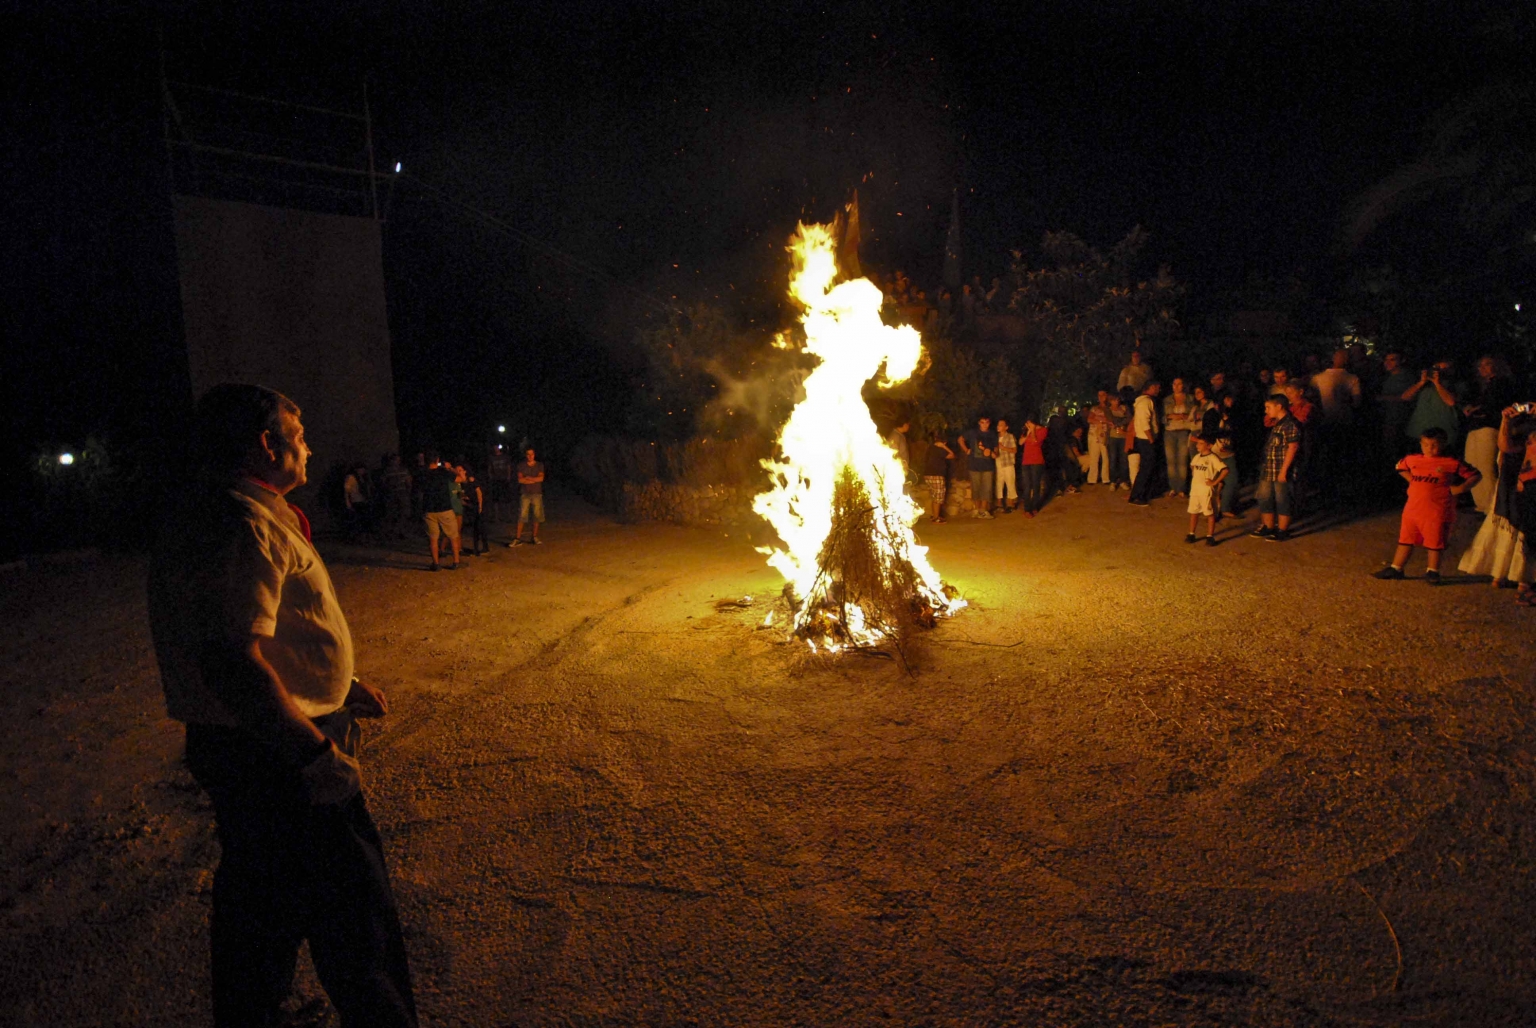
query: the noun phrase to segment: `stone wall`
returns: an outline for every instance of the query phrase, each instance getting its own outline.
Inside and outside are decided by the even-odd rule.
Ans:
[[[652,481],[645,483],[624,483],[618,506],[619,519],[626,522],[663,521],[693,525],[737,524],[756,516],[750,511],[754,490],[732,486],[700,486]]]

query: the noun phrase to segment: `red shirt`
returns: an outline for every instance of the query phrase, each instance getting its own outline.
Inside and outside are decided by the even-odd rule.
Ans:
[[[1454,514],[1455,498],[1450,491],[1451,487],[1478,474],[1476,470],[1453,456],[1430,457],[1422,454],[1412,454],[1403,458],[1397,465],[1398,471],[1407,472],[1410,476],[1405,511]]]
[[[1019,438],[1019,447],[1022,453],[1021,464],[1026,465],[1043,465],[1045,462],[1042,445],[1044,440],[1048,434],[1048,429],[1038,425],[1033,431],[1025,431]]]

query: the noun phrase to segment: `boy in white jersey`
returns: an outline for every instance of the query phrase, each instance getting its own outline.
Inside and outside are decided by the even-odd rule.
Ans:
[[[1220,489],[1228,473],[1227,464],[1212,451],[1212,442],[1198,434],[1195,438],[1197,453],[1190,461],[1189,499],[1188,506],[1189,524],[1185,542],[1191,544],[1196,542],[1196,530],[1199,518],[1203,515],[1207,521],[1206,546],[1216,546],[1215,525],[1220,508]]]

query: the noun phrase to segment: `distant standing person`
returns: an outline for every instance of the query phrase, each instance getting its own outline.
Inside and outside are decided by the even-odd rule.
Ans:
[[[1483,477],[1471,491],[1477,510],[1487,514],[1493,503],[1499,464],[1498,434],[1501,412],[1514,401],[1514,390],[1509,368],[1501,358],[1485,356],[1478,361],[1476,378],[1461,409],[1466,433],[1464,452],[1467,463],[1478,469]]]
[[[510,454],[503,444],[497,443],[490,454],[488,468],[490,509],[493,519],[499,523],[511,521],[513,495],[513,470],[514,464]]]
[[[906,479],[910,472],[910,455],[908,439],[908,434],[910,427],[910,421],[904,421],[892,430],[885,440],[886,444],[894,451],[902,468],[903,476],[903,482],[899,484],[904,488]]]
[[[152,636],[169,716],[185,725],[185,765],[212,802],[221,857],[213,879],[210,926],[213,1023],[219,1028],[281,1024],[301,944],[307,941],[313,965],[344,1026],[411,1028],[418,1024],[404,943],[381,838],[366,805],[358,762],[359,718],[383,717],[389,709],[383,692],[355,678],[355,644],[324,562],[313,546],[308,520],[286,497],[307,481],[308,450],[297,404],[275,391],[252,385],[213,386],[197,403],[194,422],[201,481],[178,496],[150,570],[148,596]]]
[[[1117,391],[1129,388],[1138,394],[1142,391],[1152,375],[1152,368],[1143,361],[1142,355],[1139,350],[1134,350],[1130,353],[1128,364],[1121,369],[1117,382]]]
[[[1046,493],[1046,457],[1045,444],[1048,437],[1048,428],[1040,425],[1031,417],[1026,420],[1019,439],[1021,455],[1021,500],[1026,516],[1032,518],[1044,504]]]
[[[472,469],[465,466],[464,480],[460,483],[461,499],[463,510],[463,528],[471,536],[471,555],[478,556],[488,553],[489,549],[484,519],[484,493]]]
[[[1170,491],[1182,497],[1187,497],[1189,488],[1188,469],[1191,436],[1202,429],[1197,417],[1204,412],[1198,409],[1194,398],[1186,391],[1184,379],[1177,377],[1172,380],[1170,394],[1163,399],[1163,441]]]
[[[349,536],[356,536],[371,529],[371,520],[368,469],[363,465],[359,465],[346,475],[343,484],[343,495],[346,528]]]
[[[1427,562],[1426,581],[1432,585],[1441,585],[1440,564],[1456,514],[1456,496],[1469,491],[1481,476],[1478,471],[1446,452],[1447,442],[1445,430],[1433,425],[1421,436],[1421,453],[1406,456],[1398,463],[1398,471],[1408,483],[1408,493],[1401,521],[1398,542],[1391,564],[1375,573],[1374,577],[1381,579],[1403,579],[1403,569],[1415,546],[1422,546],[1426,552]]]
[[[406,470],[397,454],[391,453],[386,456],[381,481],[384,504],[384,524],[387,535],[395,539],[406,538],[412,500],[412,480],[410,472]]]
[[[1377,404],[1380,434],[1381,456],[1386,466],[1391,466],[1406,453],[1407,446],[1405,430],[1414,404],[1404,398],[1415,382],[1414,374],[1406,367],[1401,353],[1394,351],[1386,354],[1383,359],[1383,376],[1378,387]]]
[[[1131,434],[1132,405],[1119,393],[1110,397],[1109,412],[1109,428],[1106,440],[1106,455],[1109,465],[1109,485],[1112,490],[1129,490],[1131,481],[1128,458],[1129,439]]]
[[[1261,515],[1261,524],[1251,535],[1271,541],[1284,542],[1290,538],[1290,525],[1293,512],[1292,479],[1301,452],[1301,429],[1289,413],[1289,400],[1283,394],[1268,396],[1265,401],[1265,417],[1270,426],[1264,446],[1260,476],[1254,495]]]
[[[995,463],[994,453],[997,442],[996,433],[990,430],[991,418],[979,417],[977,428],[966,430],[959,438],[959,445],[966,455],[974,508],[973,517],[988,519],[992,517],[990,510],[994,485]]]
[[[429,571],[441,571],[439,556],[440,539],[445,536],[450,540],[454,561],[449,570],[457,570],[460,565],[461,541],[459,519],[454,510],[454,493],[457,477],[456,472],[444,463],[436,452],[427,452],[426,457],[427,468],[420,477],[419,486],[422,498],[423,522],[429,541],[432,562]]]
[[[1000,512],[1010,514],[1019,503],[1019,495],[1015,470],[1017,461],[1017,439],[1009,430],[1008,421],[1000,418],[997,423],[998,444],[995,453],[995,496]]]
[[[1413,401],[1413,408],[1404,432],[1411,439],[1420,440],[1428,428],[1439,427],[1445,434],[1444,451],[1448,453],[1454,449],[1460,434],[1457,388],[1452,379],[1454,367],[1450,360],[1438,360],[1430,369],[1421,370],[1418,381],[1403,394],[1404,401]]]
[[[1108,451],[1110,425],[1110,393],[1101,388],[1097,393],[1097,403],[1088,408],[1085,417],[1087,428],[1087,454],[1088,460],[1087,485],[1101,484],[1112,487],[1111,462]]]
[[[1159,433],[1157,398],[1161,390],[1160,383],[1150,380],[1136,399],[1133,410],[1131,442],[1132,450],[1128,455],[1132,487],[1129,502],[1134,505],[1147,506],[1152,497],[1155,486],[1157,444]]]
[[[1527,545],[1520,523],[1521,492],[1518,481],[1527,448],[1527,441],[1536,431],[1536,418],[1509,405],[1501,413],[1501,422],[1496,441],[1499,453],[1495,501],[1472,543],[1464,553],[1459,564],[1459,570],[1466,575],[1488,575],[1494,588],[1505,587],[1517,582],[1529,583],[1525,555]]]
[[[520,489],[519,516],[516,534],[508,547],[522,545],[523,525],[531,522],[532,530],[529,544],[538,545],[542,542],[539,537],[540,526],[545,521],[544,498],[542,488],[545,477],[545,466],[537,460],[535,450],[531,447],[525,450],[525,460],[516,467],[517,479]]]
[[[1189,520],[1185,543],[1196,543],[1196,530],[1200,516],[1207,518],[1206,546],[1216,546],[1215,526],[1221,512],[1221,489],[1228,471],[1224,461],[1214,453],[1210,440],[1202,435],[1195,435],[1196,454],[1192,459],[1188,508]]]
[[[935,437],[930,443],[925,461],[924,480],[928,490],[929,500],[928,518],[934,523],[944,523],[943,506],[947,492],[948,471],[950,462],[955,461],[955,454],[942,437]]]

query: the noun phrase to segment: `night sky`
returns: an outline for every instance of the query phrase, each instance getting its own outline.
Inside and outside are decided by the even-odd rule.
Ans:
[[[41,17],[10,18],[4,159],[5,427],[8,464],[43,444],[97,433],[142,440],[176,417],[165,395],[180,333],[158,106],[159,31],[163,29],[171,77],[320,104],[356,107],[369,81],[381,166],[404,163],[385,237],[400,414],[408,433],[447,436],[536,396],[553,396],[599,427],[620,407],[634,327],[664,304],[710,299],[759,324],[777,317],[786,237],[799,217],[827,219],[855,186],[864,205],[866,263],[937,282],[952,188],[960,190],[967,275],[1003,272],[1010,248],[1033,249],[1044,229],[1066,229],[1107,244],[1138,222],[1152,231],[1151,252],[1201,295],[1239,283],[1252,273],[1305,273],[1323,287],[1344,203],[1412,155],[1431,112],[1530,57],[1526,5],[1343,0],[1333,3],[823,4],[253,4],[232,15],[198,3],[150,5],[105,20],[66,4]],[[419,182],[448,192],[604,274],[582,275],[440,203]]]

